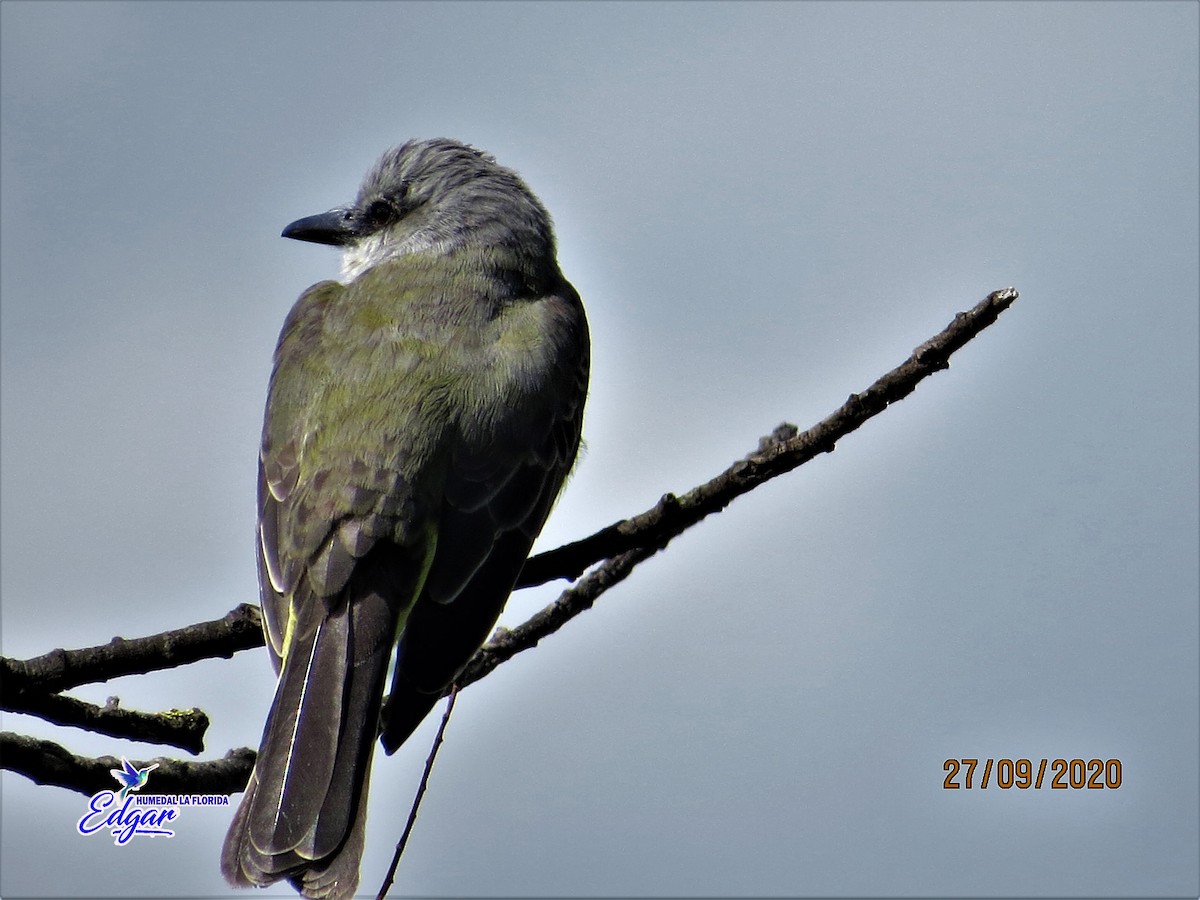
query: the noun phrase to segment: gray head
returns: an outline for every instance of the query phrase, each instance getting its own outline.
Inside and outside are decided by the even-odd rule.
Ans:
[[[554,239],[549,213],[515,172],[497,164],[491,155],[451,139],[413,140],[386,152],[365,176],[354,204],[293,222],[283,230],[284,237],[344,247],[343,275],[348,282],[376,264],[401,255],[423,253],[449,255],[467,249],[488,249],[519,258],[513,262],[524,265],[554,260]]]

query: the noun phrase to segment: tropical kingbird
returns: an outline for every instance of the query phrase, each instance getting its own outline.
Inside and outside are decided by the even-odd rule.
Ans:
[[[276,349],[265,414],[258,477],[258,561],[264,629],[278,681],[253,773],[224,843],[221,871],[234,886],[262,886],[287,877],[307,898],[349,898],[358,884],[372,752],[378,736],[389,754],[407,738],[487,638],[577,454],[589,369],[589,335],[581,299],[559,270],[550,215],[520,177],[483,152],[453,140],[411,141],[386,152],[366,176],[353,205],[292,222],[282,236],[341,247],[343,282],[321,281],[302,294],[285,321]],[[395,648],[395,668],[386,705],[383,684]]]

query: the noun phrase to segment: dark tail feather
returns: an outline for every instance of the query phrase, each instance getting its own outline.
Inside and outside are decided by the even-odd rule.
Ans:
[[[304,897],[325,900],[352,896],[359,882],[361,859],[364,847],[367,800],[370,776],[370,768],[368,764],[365,769],[358,795],[354,825],[339,852],[326,860],[323,864],[310,867],[301,874],[292,876],[290,882]]]
[[[324,601],[314,598],[302,606],[309,619],[298,622],[282,670],[254,772],[226,838],[220,865],[227,881],[237,886],[266,885],[288,876],[307,897],[342,898],[351,896],[357,886],[365,823],[366,788],[379,717],[379,707],[394,631],[395,614],[380,590],[357,591],[352,580],[342,602],[329,613]]]

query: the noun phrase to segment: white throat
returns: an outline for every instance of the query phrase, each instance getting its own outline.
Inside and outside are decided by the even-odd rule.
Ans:
[[[349,283],[370,269],[384,262],[405,255],[428,253],[443,255],[451,249],[450,243],[444,240],[438,240],[425,229],[409,235],[401,241],[392,240],[386,230],[369,236],[346,248],[341,261],[342,283]]]

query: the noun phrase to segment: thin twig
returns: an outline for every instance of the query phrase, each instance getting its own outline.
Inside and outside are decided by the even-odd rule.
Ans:
[[[384,881],[375,900],[383,900],[392,885],[402,855],[415,824],[419,808],[427,787],[433,765],[440,748],[458,694],[457,685],[452,685],[448,695],[447,705],[426,762],[410,811],[404,830],[398,842],[390,865]]]

